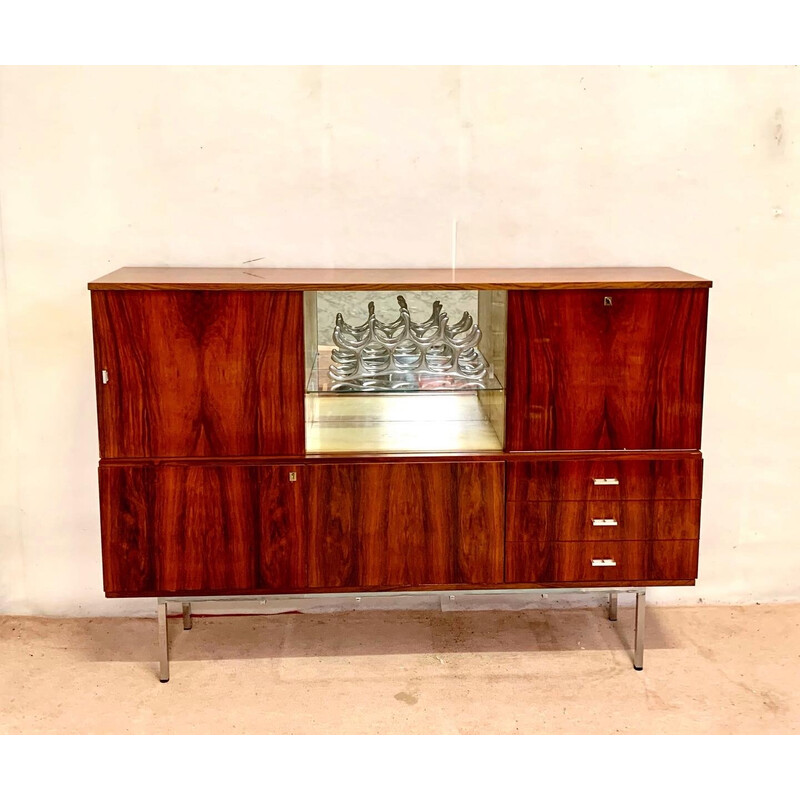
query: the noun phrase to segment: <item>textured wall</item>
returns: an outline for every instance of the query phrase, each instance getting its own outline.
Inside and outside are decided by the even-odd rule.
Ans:
[[[711,296],[704,444],[706,465],[699,587],[653,591],[654,599],[673,602],[800,599],[797,521],[800,517],[800,377],[798,304],[800,71],[788,68],[313,68],[3,68],[0,72],[0,224],[2,272],[0,303],[0,611],[28,613],[133,613],[153,609],[146,601],[107,601],[102,598],[96,477],[97,442],[87,281],[122,264],[160,265],[434,266],[449,265],[452,218],[459,218],[459,265],[671,265],[715,280]]]

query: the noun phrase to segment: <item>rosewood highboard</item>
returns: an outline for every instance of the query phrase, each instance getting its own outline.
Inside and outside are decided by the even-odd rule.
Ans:
[[[123,268],[90,283],[100,450],[99,478],[104,590],[108,597],[157,597],[161,646],[161,680],[169,676],[166,602],[182,602],[185,626],[190,628],[192,600],[279,595],[295,597],[333,593],[432,592],[450,598],[461,592],[602,591],[610,594],[610,616],[615,619],[617,592],[636,593],[635,668],[642,669],[646,586],[693,585],[697,576],[702,477],[701,428],[709,281],[670,268],[446,269],[441,270]]]

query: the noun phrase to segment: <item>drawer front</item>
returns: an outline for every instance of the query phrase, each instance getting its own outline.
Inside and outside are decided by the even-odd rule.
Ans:
[[[701,501],[641,501],[594,500],[585,502],[569,501],[555,502],[507,503],[506,541],[607,541],[699,539]]]
[[[507,468],[508,500],[513,502],[559,500],[700,500],[702,485],[702,460],[698,458],[638,461],[622,460],[526,461],[509,462]]]
[[[674,541],[542,542],[509,542],[506,546],[506,582],[511,583],[600,583],[604,582],[694,580],[697,575],[698,541],[678,540]]]

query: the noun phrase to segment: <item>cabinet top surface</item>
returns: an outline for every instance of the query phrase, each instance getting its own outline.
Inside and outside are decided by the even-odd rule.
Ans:
[[[568,267],[546,268],[442,268],[423,269],[269,268],[124,267],[88,283],[90,290],[245,290],[249,291],[292,290],[355,290],[409,288],[448,289],[583,289],[614,287],[619,288],[702,288],[711,286],[711,281],[669,267]]]

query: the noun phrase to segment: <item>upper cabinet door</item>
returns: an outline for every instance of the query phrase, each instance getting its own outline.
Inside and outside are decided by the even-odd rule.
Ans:
[[[657,289],[509,291],[508,305],[507,449],[513,451],[540,450],[700,449],[708,290],[704,289]]]
[[[92,298],[101,457],[174,457],[302,454],[304,449],[302,292],[275,291],[93,291]]]

